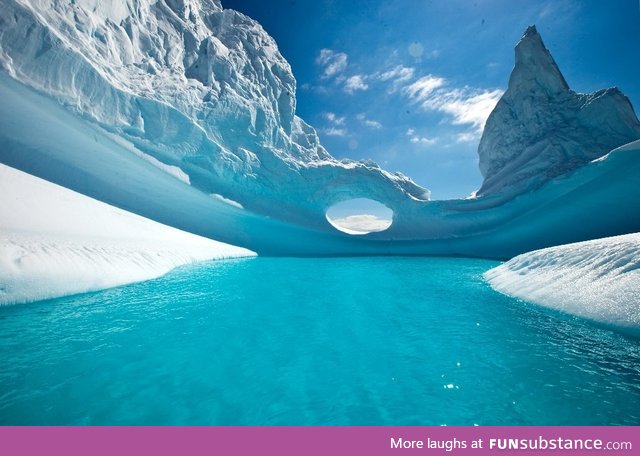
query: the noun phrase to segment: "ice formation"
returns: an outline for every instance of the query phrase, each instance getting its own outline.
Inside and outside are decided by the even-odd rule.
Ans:
[[[204,260],[251,256],[256,254],[247,250],[180,231],[119,209],[9,167],[0,164],[0,192],[2,203],[0,207],[0,304],[24,302],[95,290],[157,277],[178,266]]]
[[[533,26],[528,28],[523,37],[516,46],[515,65],[510,78],[508,88],[487,120],[479,148],[479,167],[485,179],[477,195],[495,194],[500,192],[510,195],[536,189],[553,178],[574,170],[620,146],[640,138],[640,124],[628,99],[616,88],[601,90],[591,94],[578,94],[570,89],[549,51],[545,47],[537,30]]]
[[[45,93],[89,121],[129,142],[137,149],[167,165],[178,168],[188,176],[192,185],[209,194],[218,194],[239,203],[248,210],[304,225],[323,214],[327,207],[343,198],[365,193],[378,199],[427,198],[427,192],[404,176],[388,174],[373,163],[341,162],[333,159],[321,145],[315,130],[295,115],[295,80],[289,65],[279,52],[275,42],[257,22],[235,11],[223,9],[218,0],[132,0],[72,2],[53,0],[3,1],[0,41],[0,63],[7,74],[40,92]]]
[[[548,248],[523,254],[485,273],[485,277],[495,289],[503,293],[545,306],[618,327],[624,328],[628,331],[640,334],[640,233],[625,235]]]
[[[640,142],[610,150],[640,137],[637,119],[625,97],[614,89],[583,96],[570,91],[534,29],[527,32],[516,49],[516,64],[507,93],[488,122],[479,153],[486,180],[479,197],[462,200],[429,201],[428,192],[404,176],[386,172],[373,163],[334,160],[322,146],[314,130],[295,114],[295,79],[272,38],[256,22],[239,13],[224,9],[217,0],[130,0],[67,2],[59,0],[4,0],[0,24],[0,162],[123,209],[187,231],[269,255],[426,254],[505,258],[537,248],[640,230],[640,158]],[[327,221],[326,212],[332,205],[349,198],[370,198],[393,210],[393,223],[386,231],[354,236],[338,231]],[[547,142],[539,139],[555,125],[564,133]],[[525,127],[508,122],[511,111]],[[520,140],[523,148],[510,148]]]

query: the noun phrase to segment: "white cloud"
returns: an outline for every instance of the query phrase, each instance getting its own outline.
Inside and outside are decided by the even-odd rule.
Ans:
[[[305,83],[300,86],[301,90],[305,91],[309,91],[325,95],[329,93],[329,90],[324,86],[320,85],[316,86],[309,83]]]
[[[325,112],[321,114],[325,120],[329,123],[328,127],[321,130],[324,134],[330,136],[345,137],[349,135],[349,131],[346,127],[346,118],[343,116],[339,116],[332,112]]]
[[[432,138],[423,137],[417,136],[412,136],[410,140],[411,143],[417,144],[432,145],[436,143],[436,139]]]
[[[406,136],[408,136],[411,143],[415,144],[432,145],[437,142],[437,138],[430,138],[416,134],[415,129],[409,128],[406,132]]]
[[[356,75],[349,77],[346,81],[344,85],[344,89],[346,93],[352,94],[356,91],[361,90],[367,90],[369,85],[364,82],[364,77],[361,75]]]
[[[341,73],[345,70],[348,64],[348,58],[347,54],[340,52],[336,52],[330,49],[323,48],[320,51],[315,63],[323,67],[322,78],[327,78],[339,75]]]
[[[332,224],[348,232],[352,232],[354,234],[365,234],[371,232],[383,231],[391,225],[392,221],[389,219],[380,218],[375,215],[365,214],[360,215],[353,215],[338,219],[331,220]]]
[[[330,112],[324,112],[323,115],[324,118],[334,125],[339,126],[344,125],[345,123],[345,117],[340,117],[335,114],[336,113]]]
[[[368,120],[364,120],[364,122],[365,126],[366,126],[373,129],[380,129],[382,128],[382,124],[378,121],[372,120],[366,119]]]
[[[392,85],[389,91],[391,93],[396,92],[400,87],[408,82],[413,79],[415,71],[414,68],[408,67],[402,65],[398,65],[392,69],[378,75],[378,78],[383,81],[391,81]]]
[[[477,139],[482,132],[487,118],[504,92],[498,89],[490,90],[473,89],[468,87],[460,88],[448,88],[446,79],[432,75],[428,75],[403,88],[403,91],[413,103],[418,103],[425,111],[437,111],[445,113],[452,117],[452,125],[468,125],[472,127],[473,139]],[[464,135],[465,140],[471,141],[470,136]]]
[[[405,82],[413,78],[414,72],[415,72],[414,68],[409,67],[405,67],[402,65],[397,65],[396,67],[379,75],[379,78],[384,81],[391,79],[396,81]]]
[[[356,116],[356,117],[361,123],[370,128],[375,129],[380,129],[382,128],[382,124],[378,121],[367,119],[365,113],[361,113]]]
[[[342,137],[347,136],[348,132],[347,129],[343,128],[330,127],[322,130],[326,135],[331,136],[335,136]]]
[[[445,112],[453,117],[453,124],[458,125],[471,125],[474,129],[477,135],[481,134],[488,116],[491,112],[502,95],[503,91],[498,89],[494,90],[483,90],[471,89],[466,87],[463,89],[455,89],[448,91],[437,92],[434,97],[423,101],[422,106],[426,109],[431,109]]]
[[[472,142],[479,138],[477,132],[464,132],[457,135],[456,136],[456,141],[460,143],[468,142]]]
[[[432,93],[437,89],[441,87],[446,83],[444,78],[434,76],[430,74],[419,79],[413,83],[405,87],[403,90],[413,102],[423,102],[427,101]]]

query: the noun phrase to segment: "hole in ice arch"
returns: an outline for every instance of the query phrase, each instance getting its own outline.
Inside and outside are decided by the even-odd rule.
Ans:
[[[391,226],[393,217],[393,211],[381,203],[367,198],[355,198],[332,205],[326,212],[326,217],[330,224],[339,230],[348,234],[359,235],[383,231],[387,229]]]

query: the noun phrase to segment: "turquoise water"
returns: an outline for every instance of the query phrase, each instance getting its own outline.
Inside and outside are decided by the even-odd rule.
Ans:
[[[481,260],[438,258],[379,258],[281,259],[262,258],[216,262],[182,268],[160,279],[99,292],[0,309],[0,424],[311,425],[415,425],[640,424],[640,341],[571,317],[496,294],[482,281],[481,273],[497,263]]]

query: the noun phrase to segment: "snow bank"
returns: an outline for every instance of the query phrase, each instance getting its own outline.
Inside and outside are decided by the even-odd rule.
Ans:
[[[0,304],[18,303],[101,289],[160,276],[178,266],[198,261],[255,255],[252,251],[204,238],[169,227],[98,201],[4,165],[0,165]]]
[[[630,234],[559,246],[522,254],[503,264],[486,272],[484,276],[497,291],[538,304],[604,323],[625,328],[634,332],[640,332],[640,233]]]

